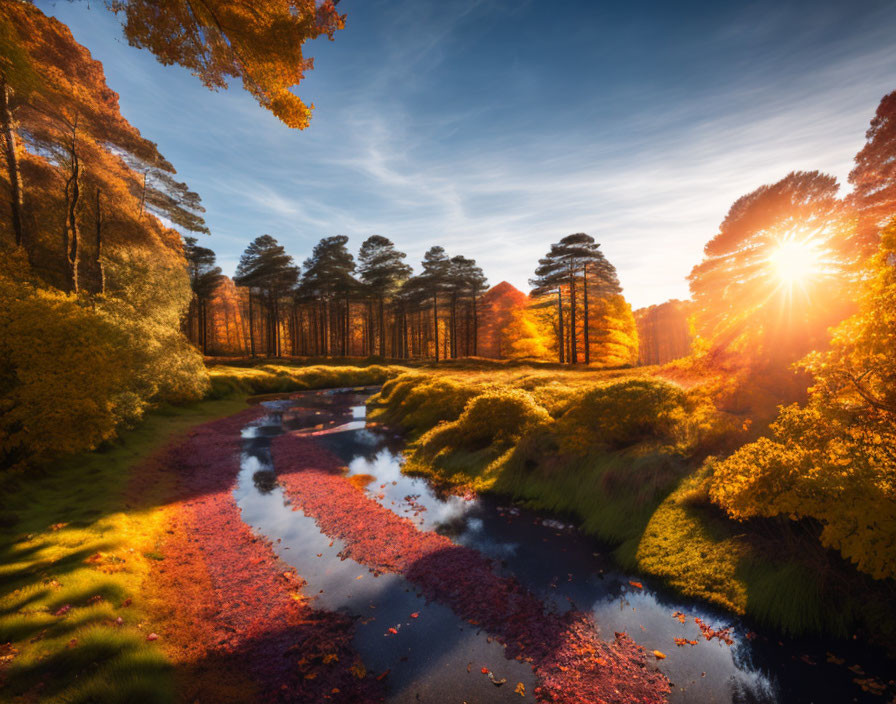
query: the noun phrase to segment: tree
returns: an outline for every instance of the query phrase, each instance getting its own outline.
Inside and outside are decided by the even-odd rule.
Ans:
[[[294,288],[298,279],[298,271],[291,256],[287,254],[282,246],[271,235],[261,235],[251,242],[242,255],[233,280],[237,285],[246,287],[249,292],[249,329],[251,355],[255,354],[254,343],[255,337],[254,332],[253,293],[256,297],[266,316],[266,340],[265,347],[267,354],[281,355],[280,314],[280,302],[283,296]]]
[[[210,249],[197,245],[196,237],[184,237],[184,249],[193,297],[189,311],[188,322],[188,331],[192,332],[192,316],[195,307],[198,346],[204,355],[208,354],[207,334],[208,330],[207,311],[209,301],[223,279],[221,268],[217,266],[215,253]]]
[[[744,520],[756,516],[783,516],[795,520],[810,518],[821,523],[820,540],[875,578],[896,578],[896,356],[892,353],[896,346],[896,218],[882,230],[878,253],[867,264],[857,312],[835,328],[829,351],[812,353],[803,363],[814,379],[807,405],[783,407],[768,436],[741,448],[727,459],[713,464],[710,497],[735,519]]]
[[[344,27],[345,16],[336,13],[334,1],[320,3],[315,0],[267,0],[261,3],[250,0],[110,0],[106,3],[112,10],[123,15],[124,34],[132,46],[147,49],[164,65],[178,64],[189,69],[211,89],[227,88],[229,78],[237,78],[262,107],[270,111],[288,127],[302,129],[308,126],[313,105],[308,106],[291,90],[313,66],[313,60],[303,57],[303,42],[323,35],[332,40],[335,32]]]
[[[4,82],[2,118],[7,171],[12,193],[13,227],[17,243],[27,246],[32,262],[49,269],[41,254],[52,251],[60,257],[66,289],[79,292],[88,243],[82,235],[89,219],[95,234],[94,279],[102,289],[101,253],[109,226],[121,233],[142,233],[153,229],[158,236],[169,236],[156,224],[134,225],[131,212],[117,204],[133,202],[121,192],[134,190],[136,178],[129,164],[142,163],[170,176],[175,171],[154,146],[120,115],[117,95],[106,86],[102,65],[74,40],[65,26],[26,3],[4,3],[0,8],[0,73]],[[32,236],[26,236],[28,216],[40,220],[46,213],[49,203],[58,204],[62,214],[53,229],[59,232],[58,247],[38,240],[49,227],[35,227]],[[24,212],[28,188],[39,191],[42,208]],[[116,203],[114,218],[109,218],[102,205],[103,201]],[[192,207],[201,209],[197,195],[190,193]],[[30,153],[18,148],[16,137],[22,138]],[[170,246],[180,247],[179,238],[171,238]],[[27,169],[34,175],[29,179],[22,176]],[[92,214],[87,200],[93,200]]]
[[[412,272],[412,268],[403,262],[407,255],[395,249],[394,245],[389,239],[379,235],[373,235],[362,243],[359,254],[359,269],[360,278],[369,294],[378,304],[379,356],[385,357],[386,328],[384,311],[386,298],[393,298]],[[372,326],[369,326],[369,352],[373,354],[373,341]],[[393,344],[393,356],[395,356],[395,348]]]
[[[314,303],[318,313],[316,317],[318,327],[319,351],[324,354],[330,354],[337,341],[342,355],[348,354],[349,306],[350,297],[358,292],[359,286],[353,275],[355,268],[354,258],[347,248],[348,237],[340,235],[323,238],[314,248],[312,254],[303,264],[303,270],[299,294]],[[336,310],[337,301],[345,305],[342,310]]]
[[[517,311],[526,309],[528,305],[528,297],[523,293],[507,282],[503,281],[490,289],[481,298],[481,311],[479,333],[479,354],[486,357],[501,359],[511,357],[510,343],[516,336],[508,338],[506,332],[511,325]]]
[[[438,307],[439,297],[444,295],[448,289],[449,279],[450,261],[442,246],[433,246],[425,254],[422,263],[422,272],[416,279],[416,286],[424,298],[431,300],[433,317],[434,355],[435,362],[439,362],[439,311]]]
[[[834,177],[814,171],[791,173],[774,184],[763,186],[737,200],[730,209],[717,234],[704,248],[705,256],[689,275],[697,333],[714,353],[731,352],[756,362],[785,364],[798,358],[814,346],[830,325],[844,316],[844,305],[838,287],[830,285],[843,269],[837,254],[848,232],[837,195],[838,185]]]
[[[585,363],[590,365],[592,341],[591,311],[594,301],[622,295],[615,269],[599,250],[599,246],[592,237],[584,233],[576,233],[565,237],[552,246],[548,254],[540,260],[534,278],[530,282],[534,289],[532,294],[536,299],[543,298],[548,294],[557,293],[558,315],[558,350],[560,361],[564,362],[563,290],[567,292],[569,315],[569,363],[578,363],[579,333],[577,322],[579,303],[579,290],[581,290],[583,321],[582,329]]]
[[[896,90],[883,97],[866,133],[866,143],[855,157],[855,165],[849,176],[849,182],[855,187],[849,201],[859,214],[856,247],[861,254],[873,253],[878,242],[881,227],[896,214]]]
[[[459,255],[451,258],[446,271],[445,289],[450,296],[450,316],[451,356],[456,359],[459,355],[459,346],[460,338],[458,322],[458,304],[467,303],[465,333],[463,337],[465,343],[464,356],[469,356],[470,352],[475,356],[478,351],[478,299],[487,288],[487,280],[481,269],[474,260]]]
[[[691,308],[688,302],[673,299],[660,304],[636,310],[634,314],[637,325],[639,344],[639,363],[643,365],[665,364],[666,362],[685,357],[691,352],[692,336],[688,320]]]

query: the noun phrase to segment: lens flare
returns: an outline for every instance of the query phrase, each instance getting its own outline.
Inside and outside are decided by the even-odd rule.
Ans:
[[[802,284],[821,272],[821,254],[819,250],[812,242],[789,239],[781,242],[774,250],[769,257],[769,262],[772,266],[778,278],[784,283],[789,285]]]

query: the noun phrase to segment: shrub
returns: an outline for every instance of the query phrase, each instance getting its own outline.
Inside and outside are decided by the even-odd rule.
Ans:
[[[691,405],[685,392],[676,385],[661,380],[636,378],[605,383],[583,392],[572,400],[557,425],[561,448],[567,452],[581,453],[590,449],[617,450],[650,440],[670,443],[681,437]]]

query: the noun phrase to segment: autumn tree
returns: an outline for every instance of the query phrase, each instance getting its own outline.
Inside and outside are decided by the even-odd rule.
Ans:
[[[621,298],[621,289],[615,269],[599,250],[599,246],[592,237],[584,233],[578,233],[564,237],[552,246],[547,255],[539,261],[534,278],[530,280],[536,305],[547,306],[546,297],[557,293],[557,348],[560,362],[578,363],[579,340],[581,336],[585,363],[590,365],[595,338],[606,337],[611,325],[624,313],[623,301],[610,299]],[[595,304],[599,306],[600,322],[595,328],[592,324]],[[564,325],[564,292],[567,300],[568,324]],[[633,326],[625,319],[624,325],[629,336]],[[564,336],[568,330],[568,356],[563,353],[567,345]],[[582,319],[581,332],[577,322]]]
[[[866,133],[866,143],[855,157],[855,165],[848,178],[855,189],[848,199],[859,215],[856,237],[856,247],[860,253],[874,252],[881,227],[896,214],[896,90],[883,97]]]
[[[858,311],[835,328],[829,351],[812,353],[803,363],[814,379],[807,404],[783,407],[768,436],[744,446],[728,458],[713,464],[710,497],[736,519],[781,516],[792,520],[813,519],[821,525],[819,540],[876,578],[896,578],[896,357],[893,352],[896,347],[896,220],[883,229],[879,249],[863,273]]]
[[[661,364],[687,356],[691,351],[692,338],[689,321],[690,307],[688,302],[673,299],[660,304],[638,309],[634,313],[638,331],[639,349],[639,363],[645,365]]]
[[[373,235],[363,242],[360,249],[358,270],[360,278],[371,300],[377,304],[379,351],[379,356],[386,356],[386,331],[385,304],[387,299],[392,299],[413,271],[404,261],[406,254],[397,250],[391,240],[379,235]],[[369,353],[373,355],[374,345],[373,324],[368,324]],[[373,319],[369,310],[368,320]],[[393,343],[393,356],[395,356],[395,347]]]
[[[487,291],[481,298],[481,306],[482,312],[480,318],[481,323],[479,327],[480,348],[479,352],[482,356],[500,359],[511,356],[506,333],[517,311],[528,308],[528,297],[505,280]]]
[[[834,177],[816,171],[791,173],[776,183],[760,187],[733,204],[715,237],[706,244],[704,260],[694,268],[689,276],[697,332],[707,347],[715,353],[738,353],[741,358],[767,362],[794,360],[813,347],[830,324],[844,317],[844,302],[839,287],[833,284],[841,270],[837,253],[850,229],[842,217],[841,204],[837,197],[838,185]]]
[[[153,223],[146,226],[133,222],[134,213],[107,203],[134,202],[121,192],[134,190],[137,179],[129,164],[139,162],[170,176],[175,170],[156,148],[119,114],[118,96],[106,86],[101,64],[91,58],[89,52],[74,41],[65,26],[25,3],[4,3],[0,9],[2,65],[26,66],[25,72],[7,71],[4,120],[7,169],[13,198],[15,240],[27,246],[32,261],[46,270],[54,268],[45,261],[51,251],[59,256],[66,288],[75,292],[82,288],[81,274],[86,264],[92,269],[92,279],[102,288],[102,250],[110,227],[121,232],[138,232],[157,227]],[[63,215],[52,229],[58,232],[58,245],[38,240],[50,229],[46,202],[58,203]],[[22,210],[30,189],[36,189],[33,200],[45,203],[44,209]],[[10,138],[16,129],[31,153],[23,153]],[[183,186],[192,198],[186,209],[201,210],[198,197]],[[25,236],[31,218],[35,221],[31,238]],[[171,246],[180,246],[178,238],[172,237]],[[84,261],[87,254],[93,254],[91,262]],[[93,234],[88,243],[87,230]],[[164,238],[166,229],[157,233]]]
[[[335,32],[344,27],[345,17],[336,12],[334,2],[311,0],[267,0],[263,3],[246,0],[108,0],[107,5],[122,16],[125,35],[132,46],[150,50],[163,65],[178,64],[188,69],[208,87],[214,89],[227,88],[229,79],[238,79],[259,104],[291,128],[303,129],[308,125],[313,107],[305,104],[292,90],[313,66],[313,59],[303,57],[303,44],[322,35],[332,39]]]

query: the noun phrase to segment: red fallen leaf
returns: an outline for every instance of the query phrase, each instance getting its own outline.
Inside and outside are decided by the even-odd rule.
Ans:
[[[154,632],[149,634],[148,635],[146,639],[148,641],[154,641],[158,639],[160,637],[155,633]]]
[[[392,627],[391,626],[388,630],[388,633],[393,634],[397,634],[398,632],[396,628]]]
[[[643,589],[643,584],[639,582],[633,581],[629,581],[629,584],[634,587],[638,589]]]
[[[488,674],[489,672],[488,668],[484,667],[482,667],[481,670],[482,674]]]
[[[417,612],[415,612],[411,614],[410,617],[416,619],[419,617],[419,613]]]
[[[381,681],[388,676],[391,670],[389,669],[388,669],[376,677],[376,681]]]
[[[54,614],[56,616],[60,616],[64,615],[72,608],[71,605],[67,604],[58,609]]]

